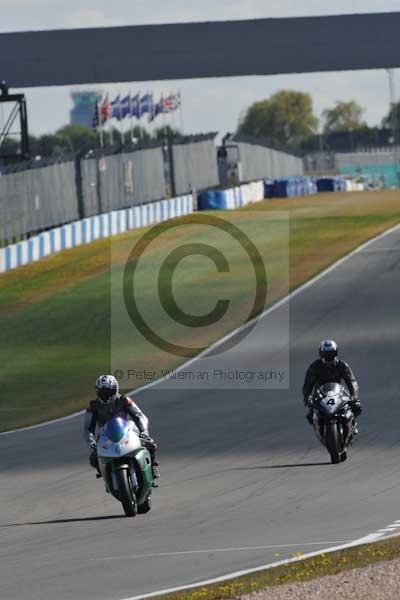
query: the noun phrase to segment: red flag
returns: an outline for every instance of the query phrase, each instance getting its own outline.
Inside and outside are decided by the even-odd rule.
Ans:
[[[104,99],[100,107],[100,118],[101,124],[104,124],[106,121],[110,119],[112,114],[110,101],[109,100],[108,94],[107,94]]]

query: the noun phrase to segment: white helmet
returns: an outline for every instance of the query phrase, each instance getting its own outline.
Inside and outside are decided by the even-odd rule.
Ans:
[[[337,361],[338,351],[338,346],[334,340],[325,340],[320,343],[319,349],[319,354],[323,362],[327,364],[333,364]]]
[[[98,397],[102,400],[103,403],[108,403],[119,391],[119,385],[117,379],[112,375],[101,375],[96,382],[96,389]]]

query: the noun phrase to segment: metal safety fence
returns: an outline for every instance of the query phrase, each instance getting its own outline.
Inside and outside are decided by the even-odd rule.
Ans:
[[[14,244],[47,230],[79,220],[125,208],[138,206],[205,190],[222,187],[233,187],[243,182],[302,174],[302,162],[299,158],[274,149],[241,140],[234,140],[236,150],[233,162],[225,161],[225,173],[223,177],[222,161],[214,142],[216,133],[203,135],[153,141],[145,145],[89,152],[84,155],[72,156],[44,161],[40,160],[4,169],[0,173],[0,247]],[[227,175],[231,168],[235,175],[232,180]]]
[[[192,136],[173,141],[167,139],[146,144],[139,147],[128,147],[103,151],[92,151],[84,155],[44,161],[38,161],[3,169],[0,175],[0,245],[6,245],[28,237],[50,228],[88,217],[127,207],[149,203],[218,185],[218,175],[216,160],[215,133],[202,136]]]

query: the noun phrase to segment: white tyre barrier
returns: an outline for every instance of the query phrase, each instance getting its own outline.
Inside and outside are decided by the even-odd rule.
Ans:
[[[35,261],[60,251],[124,232],[189,214],[194,213],[194,197],[190,194],[184,196],[115,211],[83,219],[42,233],[29,239],[0,249],[0,273],[5,272]]]

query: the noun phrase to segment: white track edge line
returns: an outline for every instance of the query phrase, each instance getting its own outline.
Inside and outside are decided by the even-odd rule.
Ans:
[[[60,423],[71,420],[77,417],[82,415],[85,411],[79,411],[63,417],[40,423],[34,425],[8,431],[0,432],[0,437],[2,437],[13,434],[23,432],[29,431],[46,427],[51,425]]]
[[[105,556],[88,559],[92,562],[103,562],[103,561],[147,559],[158,558],[167,558],[192,555],[196,555],[220,553],[256,551],[275,550],[281,550],[285,548],[297,548],[301,545],[302,547],[307,546],[322,546],[326,544],[332,544],[336,545],[340,544],[351,543],[353,540],[341,540],[337,541],[305,542],[301,544],[279,544],[262,546],[246,547],[209,548],[205,549],[167,552],[164,552],[148,554],[124,555]]]
[[[198,588],[220,583],[262,571],[292,563],[297,562],[324,554],[342,550],[378,541],[381,538],[379,534],[374,533],[361,538],[352,542],[304,554],[300,556],[248,569],[227,574],[226,575],[195,583],[157,591],[136,596],[126,597],[120,600],[143,600],[154,597]]]
[[[246,323],[228,334],[188,361],[177,367],[174,371],[179,372],[189,366],[194,362],[200,359],[205,355],[239,333],[244,329],[251,326],[251,324],[256,322],[262,319],[316,283],[351,258],[371,245],[400,229],[400,224],[398,224],[368,240],[312,278],[297,288],[292,292],[274,304],[254,319]],[[64,422],[84,414],[83,410],[67,416],[30,426],[0,433],[0,437],[17,433],[29,431]],[[131,391],[131,393],[138,394],[148,389],[153,387],[168,378],[168,375],[157,380]]]

